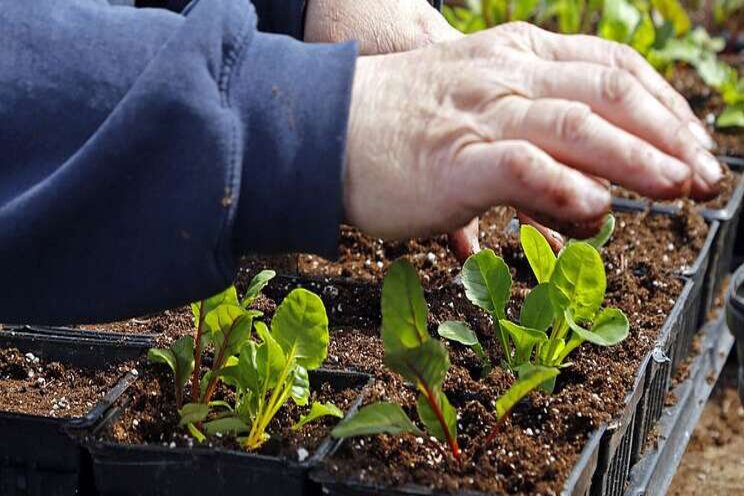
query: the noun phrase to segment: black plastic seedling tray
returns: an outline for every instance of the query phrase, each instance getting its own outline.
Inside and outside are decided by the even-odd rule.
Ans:
[[[119,396],[133,378],[132,374],[127,374],[84,417],[67,419],[5,412],[0,412],[0,430],[4,433],[0,437],[0,495],[35,495],[44,496],[85,494],[90,490],[89,479],[86,480],[86,454],[76,435],[99,422],[108,408]],[[0,348],[14,347],[25,353],[31,353],[44,360],[58,362],[84,368],[98,368],[138,358],[149,348],[147,344],[122,340],[112,347],[108,341],[90,338],[77,339],[73,336],[59,336],[49,333],[37,333],[7,329],[0,330]]]
[[[733,338],[726,328],[721,314],[718,319],[709,322],[701,332],[702,338],[700,354],[694,358],[690,366],[693,373],[671,391],[676,401],[673,405],[665,408],[658,424],[658,439],[648,440],[651,446],[642,459],[635,464],[631,471],[626,496],[660,495],[666,493],[692,433],[719,374],[725,364],[733,342]]]
[[[744,264],[742,264],[733,275],[727,296],[726,315],[727,324],[729,329],[736,339],[736,345],[738,364],[738,388],[740,399],[744,404]]]
[[[726,279],[732,268],[735,242],[737,237],[744,198],[744,175],[742,175],[726,205],[720,209],[700,209],[701,214],[709,223],[718,222],[717,232],[710,249],[710,258],[701,291],[703,300],[698,324],[702,325],[714,306],[716,297],[720,294]],[[613,206],[628,209],[649,209],[649,202],[619,198],[613,198]],[[720,161],[726,163],[733,171],[744,172],[744,159],[729,157],[718,157]],[[671,214],[679,211],[679,207],[665,204],[651,203],[650,211]]]
[[[259,494],[263,496],[301,496],[319,494],[319,488],[310,482],[307,476],[308,471],[325,457],[339,441],[327,437],[312,455],[302,462],[292,461],[282,458],[219,448],[200,447],[196,445],[192,448],[172,448],[160,445],[126,445],[95,439],[108,424],[116,419],[127,406],[127,396],[123,395],[119,403],[111,409],[105,421],[96,427],[87,443],[93,459],[93,471],[96,489],[100,495],[133,495],[182,496],[186,494]],[[328,383],[335,389],[354,387],[361,391],[348,413],[353,413],[361,403],[365,389],[371,381],[370,375],[353,372],[326,370],[310,371],[311,387],[315,388],[322,383]]]

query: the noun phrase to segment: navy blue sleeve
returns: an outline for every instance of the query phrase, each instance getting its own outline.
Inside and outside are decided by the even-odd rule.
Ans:
[[[275,33],[288,35],[300,40],[303,40],[304,28],[304,13],[306,0],[252,0],[258,14],[258,29],[263,32]],[[177,12],[182,11],[188,4],[192,0],[160,0],[168,8]]]
[[[119,319],[178,305],[218,292],[233,280],[237,254],[302,250],[332,256],[336,249],[338,226],[342,216],[341,185],[347,118],[356,54],[354,45],[306,45],[288,37],[257,32],[255,11],[248,0],[202,0],[192,3],[183,15],[164,10],[108,6],[96,0],[36,0],[32,2],[6,2],[0,10],[0,225],[0,322],[67,323]]]

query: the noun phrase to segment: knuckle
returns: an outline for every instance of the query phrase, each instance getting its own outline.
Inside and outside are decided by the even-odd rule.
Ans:
[[[588,123],[592,115],[591,109],[586,105],[577,103],[573,103],[563,110],[558,122],[558,135],[561,140],[569,142],[579,142],[585,139],[588,133]]]
[[[526,141],[518,140],[503,149],[502,160],[503,173],[513,181],[519,185],[528,181],[527,175],[537,159],[533,145]]]
[[[613,55],[616,65],[627,68],[631,68],[645,62],[638,52],[629,45],[617,43],[613,42]]]
[[[608,69],[603,74],[601,84],[601,98],[610,103],[619,103],[625,100],[635,89],[635,78],[629,73],[622,69]]]

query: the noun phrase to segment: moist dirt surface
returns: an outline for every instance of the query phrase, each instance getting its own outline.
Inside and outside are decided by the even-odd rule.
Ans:
[[[85,416],[131,367],[124,364],[109,367],[105,370],[97,370],[83,369],[55,362],[47,362],[29,353],[25,354],[14,348],[0,349],[0,411],[58,418],[71,418]]]
[[[744,412],[737,393],[735,358],[730,360],[720,378],[703,412],[668,492],[671,496],[697,496],[741,494],[744,487]]]
[[[154,444],[169,448],[193,447],[197,444],[184,428],[178,426],[179,418],[176,408],[173,378],[169,371],[158,365],[143,364],[140,379],[132,385],[126,393],[129,401],[118,418],[100,435],[103,440],[129,444]],[[276,456],[297,461],[303,461],[315,452],[324,440],[328,439],[330,431],[339,420],[334,417],[325,417],[293,431],[292,426],[300,419],[300,415],[307,413],[313,401],[331,402],[345,412],[349,410],[361,392],[361,387],[335,387],[327,380],[313,386],[308,406],[300,407],[290,401],[282,407],[267,428],[270,438],[257,452],[264,455]],[[210,436],[203,446],[241,451],[245,451],[234,436]],[[216,400],[233,400],[229,392],[219,388],[215,396]]]
[[[486,378],[481,378],[482,365],[471,350],[448,342],[452,364],[443,389],[460,413],[458,428],[463,457],[455,461],[438,443],[411,435],[364,437],[348,440],[324,466],[332,477],[387,486],[414,483],[449,491],[467,488],[493,492],[559,494],[589,436],[601,423],[619,415],[645,355],[649,350],[684,286],[678,275],[693,263],[705,239],[708,225],[691,210],[687,210],[674,218],[644,212],[616,213],[617,228],[609,244],[601,250],[607,271],[607,305],[622,308],[631,322],[630,336],[618,346],[607,349],[584,344],[568,358],[573,364],[561,373],[553,396],[536,391],[518,405],[508,419],[497,426],[493,403],[515,381],[512,374],[497,365]],[[421,276],[430,310],[429,325],[432,333],[443,320],[464,320],[476,331],[493,364],[499,365],[503,356],[493,335],[491,319],[468,301],[458,280],[459,266],[443,238],[386,244],[345,228],[340,244],[340,260],[333,262],[304,254],[298,258],[297,272],[292,267],[272,281],[255,304],[268,322],[281,299],[295,287],[305,287],[321,295],[330,317],[331,339],[325,367],[366,372],[377,379],[364,398],[368,402],[384,399],[398,402],[415,418],[415,391],[382,366],[383,348],[379,337],[381,280],[388,265],[400,256],[411,260]],[[172,447],[193,445],[193,441],[177,424],[172,379],[162,369],[141,365],[143,372],[130,392],[132,402],[105,436],[111,440],[128,443],[152,443]],[[514,283],[508,314],[514,320],[527,293],[536,283],[521,249],[511,209],[494,209],[481,219],[481,246],[494,249],[510,266]],[[329,420],[295,433],[289,429],[303,410],[291,406],[282,411],[269,429],[274,439],[263,447],[266,452],[296,459],[300,448],[312,453],[336,421]],[[165,346],[182,334],[194,332],[190,310],[185,307],[155,318],[160,324],[159,346]],[[235,282],[241,293],[256,271],[267,266],[265,261],[246,261]],[[315,393],[318,399],[332,401],[345,410],[354,395],[335,396],[321,389]],[[240,449],[234,440],[213,438],[208,441],[212,446]]]

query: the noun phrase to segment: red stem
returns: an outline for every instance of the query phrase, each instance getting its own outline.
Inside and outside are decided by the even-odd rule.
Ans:
[[[201,339],[203,330],[204,314],[204,300],[202,300],[199,305],[199,321],[198,321],[196,338],[194,350],[194,355],[195,363],[192,375],[192,403],[199,403],[200,384],[199,377],[200,377],[201,361]]]
[[[510,408],[501,418],[499,418],[486,439],[483,444],[483,447],[487,447],[489,445],[494,441],[497,434],[501,431],[501,427],[504,423],[506,418],[512,413]]]
[[[213,363],[212,370],[213,372],[219,370],[222,366],[222,364],[225,359],[225,352],[228,341],[236,323],[240,319],[236,319],[231,325],[229,331],[224,337],[223,344],[218,355],[217,360]],[[205,392],[203,403],[208,404],[216,388],[218,378],[215,376],[211,377]]]
[[[449,445],[454,458],[459,459],[461,454],[457,439],[452,436],[440,406],[436,400],[432,390],[425,384],[421,383],[428,403],[434,412],[445,434],[447,444]]]

